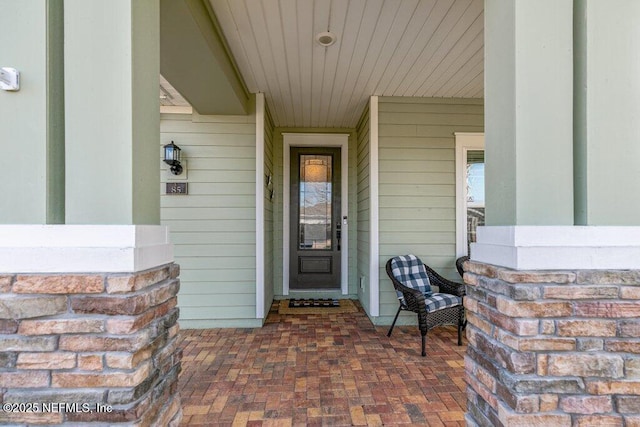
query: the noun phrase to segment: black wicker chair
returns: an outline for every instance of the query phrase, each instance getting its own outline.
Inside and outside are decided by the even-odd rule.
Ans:
[[[455,263],[456,264],[456,268],[460,276],[463,277],[464,273],[463,264],[471,258],[468,256],[462,256],[457,259]]]
[[[386,270],[399,297],[399,307],[387,336],[391,336],[396,322],[401,311],[410,311],[416,313],[418,317],[418,324],[422,340],[422,357],[426,356],[425,344],[427,331],[437,326],[450,324],[458,327],[458,345],[462,345],[462,331],[464,324],[464,313],[463,298],[465,294],[465,285],[447,280],[441,276],[413,255],[390,258],[386,264]],[[412,285],[412,280],[405,280],[407,277],[399,277],[397,269],[394,275],[394,268],[400,260],[404,261],[410,257],[416,262],[420,269],[424,268],[430,284],[439,288],[439,292],[432,295],[425,296],[423,290]],[[443,297],[450,302],[442,309],[434,306],[433,301]]]

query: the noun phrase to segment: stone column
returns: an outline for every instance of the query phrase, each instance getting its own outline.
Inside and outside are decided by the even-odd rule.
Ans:
[[[60,0],[0,1],[3,49],[10,56],[8,65],[22,71],[21,91],[0,94],[0,137],[11,145],[2,153],[12,156],[7,168],[12,184],[0,213],[0,243],[0,379],[0,424],[111,425],[161,426],[179,424],[181,412],[177,386],[181,355],[177,347],[179,268],[175,265],[167,228],[159,224],[159,116],[158,93],[159,57],[159,0]]]
[[[640,425],[640,291],[640,270],[558,270],[536,271],[515,270],[471,261],[466,264],[465,282],[469,285],[465,306],[467,310],[469,347],[465,360],[468,389],[468,408],[467,421],[469,426],[623,426]]]
[[[487,181],[487,226],[478,229],[478,243],[471,246],[471,261],[466,264],[468,329],[469,346],[465,361],[468,385],[468,426],[640,426],[640,269],[640,232],[637,200],[624,201],[639,185],[637,164],[639,93],[640,6],[636,1],[603,2],[596,0],[557,1],[486,1],[487,87],[487,167],[496,178],[515,179],[514,188],[503,193],[498,181]],[[563,123],[572,123],[575,134],[571,145],[566,138],[557,139],[557,156],[543,140],[544,159],[528,156],[535,144],[520,149],[522,142],[550,129],[556,137],[559,124],[540,110],[546,104],[552,112],[560,106],[573,112]],[[540,80],[531,69],[562,70],[572,68],[556,60],[573,51],[574,74],[568,81],[563,70],[559,79],[546,87],[537,85]],[[572,191],[568,191],[565,180],[537,179],[548,166],[555,177],[560,166],[571,172]],[[512,155],[514,173],[502,175],[508,156],[500,153],[490,163],[491,145]],[[519,100],[532,107],[530,117],[518,120]],[[518,65],[536,56],[533,68],[518,69]],[[517,113],[513,123],[502,119],[511,109]],[[566,208],[574,202],[574,218],[568,221]],[[573,87],[572,106],[567,108],[565,96]],[[530,119],[537,121],[532,129]]]
[[[180,401],[177,390],[181,354],[177,348],[178,320],[177,296],[179,268],[172,261],[173,257],[166,228],[157,226],[76,226],[0,225],[0,380],[3,409],[0,413],[0,424],[84,424],[98,422],[113,425],[177,425],[181,417]]]

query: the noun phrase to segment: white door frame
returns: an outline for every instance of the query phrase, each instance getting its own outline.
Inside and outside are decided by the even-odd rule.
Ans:
[[[348,207],[348,142],[349,134],[321,134],[299,133],[283,133],[283,295],[289,295],[289,278],[290,224],[290,151],[291,147],[308,147],[312,146],[323,147],[341,147],[341,215],[349,218]],[[342,230],[343,240],[341,254],[341,290],[343,295],[348,295],[348,251],[349,231],[348,224],[343,221]]]

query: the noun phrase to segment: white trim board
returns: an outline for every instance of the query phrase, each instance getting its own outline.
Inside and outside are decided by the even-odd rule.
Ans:
[[[380,271],[379,248],[379,123],[378,96],[371,96],[369,109],[370,119],[369,140],[370,154],[369,170],[370,230],[370,246],[369,250],[370,254],[369,276],[370,294],[370,314],[373,318],[379,316],[380,296],[380,282],[379,277]]]
[[[478,226],[478,242],[471,245],[471,256],[472,260],[519,270],[571,270],[594,269],[598,270],[617,269],[640,269],[640,227],[636,226]]]
[[[467,256],[467,241],[466,206],[467,189],[465,183],[465,170],[466,172],[465,162],[467,151],[472,150],[484,150],[485,146],[484,139],[484,133],[463,133],[455,132],[455,158],[456,190],[456,257]]]
[[[147,225],[0,225],[0,273],[85,273],[138,272],[173,262],[173,247],[170,243],[168,227]]]
[[[289,295],[289,271],[290,229],[290,162],[290,147],[307,147],[311,146],[324,147],[340,147],[342,171],[341,178],[341,208],[342,216],[348,216],[347,224],[342,226],[342,235],[348,237],[342,242],[341,261],[341,289],[343,296],[348,294],[349,223],[351,216],[348,210],[348,144],[349,134],[332,133],[328,134],[312,133],[283,133],[283,261],[283,295]]]
[[[263,93],[256,93],[256,172],[255,193],[256,215],[256,318],[260,319],[264,318],[265,306],[265,237],[264,190],[264,144],[265,97]]]

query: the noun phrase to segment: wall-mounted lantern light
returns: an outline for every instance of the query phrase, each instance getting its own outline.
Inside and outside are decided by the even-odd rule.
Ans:
[[[176,146],[172,140],[171,143],[164,146],[164,162],[171,166],[170,169],[171,173],[175,175],[179,175],[183,172],[183,168],[180,162],[181,158],[181,149],[177,146]]]

